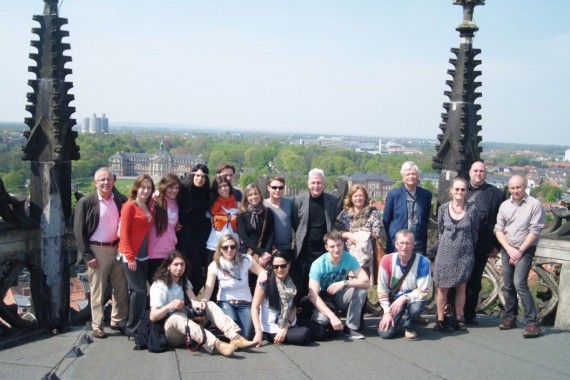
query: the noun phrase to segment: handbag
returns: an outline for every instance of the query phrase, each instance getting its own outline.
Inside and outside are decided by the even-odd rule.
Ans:
[[[371,236],[371,231],[366,228],[356,228],[349,231],[356,235],[356,244],[349,244],[347,247],[350,254],[356,258],[358,262],[361,267],[367,267],[373,258],[373,246]]]
[[[164,325],[166,318],[156,322],[150,321],[150,310],[146,310],[143,314],[137,328],[136,334],[134,338],[135,342],[134,350],[139,350],[148,349],[149,352],[164,352],[168,347],[168,342],[165,333]]]
[[[261,246],[264,236],[266,232],[267,216],[268,211],[266,208],[264,211],[264,220],[262,226],[262,230],[258,241],[256,245],[257,247],[262,248],[259,246]],[[259,264],[259,260],[260,256],[253,249],[247,246],[246,253],[249,255],[253,258],[253,260]],[[277,249],[274,247],[272,247],[270,252],[273,256],[274,253]]]

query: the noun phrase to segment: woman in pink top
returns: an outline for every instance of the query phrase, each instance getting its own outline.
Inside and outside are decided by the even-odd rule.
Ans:
[[[153,181],[149,175],[139,175],[135,180],[132,186],[129,200],[122,206],[119,233],[120,241],[118,251],[122,261],[127,280],[129,292],[129,303],[127,319],[125,327],[125,333],[130,336],[134,336],[141,316],[146,309],[147,293],[147,236],[154,219],[149,209],[150,198],[155,189]]]
[[[154,273],[169,253],[175,250],[177,242],[176,232],[180,230],[179,222],[179,207],[177,201],[180,188],[180,179],[176,174],[170,173],[166,173],[162,178],[158,184],[158,194],[152,197],[150,208],[154,216],[154,224],[151,226],[148,237],[148,273],[147,278],[151,284]]]

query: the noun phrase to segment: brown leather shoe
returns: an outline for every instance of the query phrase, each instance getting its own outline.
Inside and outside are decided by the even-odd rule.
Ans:
[[[537,324],[527,324],[522,334],[524,338],[531,338],[538,337],[542,335],[542,331],[539,325]]]
[[[499,328],[501,330],[508,330],[512,329],[517,328],[517,324],[515,319],[508,318],[504,318]]]
[[[103,329],[100,328],[98,329],[93,330],[93,337],[101,339],[107,338],[107,335]]]
[[[235,346],[231,344],[226,343],[219,340],[217,340],[215,344],[215,347],[218,352],[222,355],[226,357],[230,357],[233,356],[235,350]]]
[[[249,348],[254,347],[257,343],[254,341],[250,341],[246,339],[242,336],[241,335],[237,335],[231,342],[231,344],[235,346],[237,348]]]

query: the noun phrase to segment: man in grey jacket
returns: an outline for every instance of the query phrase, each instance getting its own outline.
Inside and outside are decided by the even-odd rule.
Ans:
[[[341,192],[342,196],[338,198],[331,194],[325,192],[326,181],[324,173],[321,169],[315,168],[308,172],[308,183],[309,191],[305,193],[295,196],[294,203],[297,210],[297,216],[298,224],[295,232],[296,242],[296,266],[297,272],[301,280],[301,285],[299,291],[303,296],[308,294],[308,285],[310,268],[314,260],[321,256],[324,252],[323,239],[324,235],[332,229],[336,220],[337,216],[340,211],[340,205],[346,193],[347,182]]]

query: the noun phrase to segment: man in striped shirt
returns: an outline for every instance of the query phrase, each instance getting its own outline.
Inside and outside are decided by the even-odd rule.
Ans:
[[[381,337],[385,339],[395,338],[403,327],[405,340],[416,340],[418,336],[414,322],[424,309],[431,284],[430,267],[429,260],[420,254],[414,253],[415,241],[413,232],[406,229],[398,231],[395,237],[395,245],[398,252],[387,255],[382,258],[379,268],[378,283],[378,296],[380,304],[383,309],[383,316],[379,324],[378,332]]]

